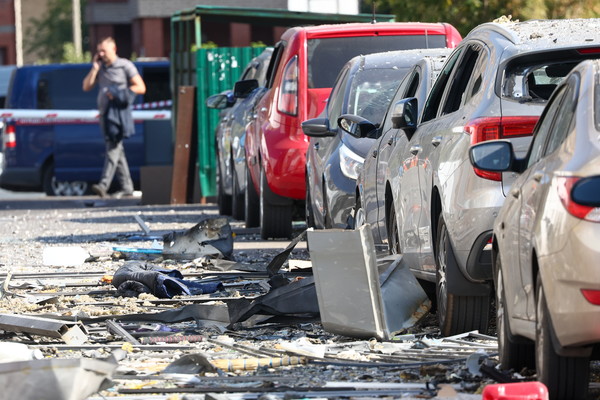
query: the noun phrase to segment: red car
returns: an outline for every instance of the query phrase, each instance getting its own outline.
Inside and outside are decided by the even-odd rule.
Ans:
[[[267,92],[255,108],[255,119],[247,126],[245,142],[247,169],[246,201],[245,210],[247,227],[260,225],[262,238],[289,238],[292,232],[292,219],[296,210],[302,210],[306,192],[305,173],[305,158],[308,141],[301,128],[301,122],[319,115],[323,109],[337,75],[343,65],[354,56],[384,51],[426,48],[455,47],[462,38],[454,27],[445,23],[357,23],[291,28],[282,35],[281,40],[275,47],[267,73]]]

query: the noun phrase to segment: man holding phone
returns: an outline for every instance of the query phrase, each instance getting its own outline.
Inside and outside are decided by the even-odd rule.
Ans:
[[[147,91],[145,84],[135,66],[131,61],[117,56],[116,50],[116,43],[112,37],[106,37],[97,44],[97,52],[94,56],[91,69],[83,81],[83,91],[90,91],[97,83],[99,88],[97,101],[100,114],[100,128],[104,136],[106,144],[106,150],[105,161],[101,179],[98,184],[92,185],[91,190],[101,197],[106,197],[113,179],[116,173],[121,189],[112,195],[117,198],[133,195],[133,185],[122,141],[124,137],[130,137],[134,132],[134,126],[130,106],[136,94],[143,94]]]

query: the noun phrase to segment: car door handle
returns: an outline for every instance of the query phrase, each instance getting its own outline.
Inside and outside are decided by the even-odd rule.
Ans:
[[[392,137],[388,140],[387,144],[390,146],[394,144],[394,137]]]
[[[437,136],[433,138],[431,142],[434,147],[437,147],[441,142],[443,137],[441,136]]]
[[[375,150],[372,152],[372,157],[375,158],[377,158],[378,152],[379,151]]]
[[[409,150],[411,154],[416,155],[422,150],[422,147],[419,145],[412,145]]]
[[[513,188],[510,192],[513,197],[518,199],[520,194],[520,192],[518,188]]]
[[[533,180],[539,183],[542,179],[544,174],[543,173],[538,171],[539,172],[535,172],[532,177]]]
[[[317,142],[313,144],[313,148],[318,151],[320,147],[320,146],[319,142]]]

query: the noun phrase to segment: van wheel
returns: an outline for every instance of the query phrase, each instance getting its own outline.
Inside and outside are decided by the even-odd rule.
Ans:
[[[497,313],[496,317],[497,325],[498,349],[500,363],[503,369],[513,369],[517,370],[524,367],[531,368],[535,368],[535,350],[533,342],[525,338],[515,337],[511,334],[506,307],[506,300],[503,286],[504,282],[500,255],[497,255],[495,263],[497,272],[496,273],[496,309]]]
[[[586,399],[589,383],[589,371],[590,361],[588,357],[575,357],[561,356],[556,353],[551,338],[553,334],[550,318],[540,277],[538,276],[537,282],[536,311],[536,359],[537,379],[547,386],[551,399]]]
[[[260,206],[259,201],[260,203],[259,197],[254,186],[248,167],[246,167],[246,184],[244,200],[244,217],[246,228],[258,227],[260,223],[260,212],[259,208]]]
[[[43,190],[47,196],[82,196],[87,194],[89,185],[84,181],[58,181],[54,175],[54,167],[51,163],[44,171],[42,184]]]
[[[292,230],[292,217],[293,207],[288,205],[283,205],[273,204],[272,198],[278,195],[272,193],[268,185],[265,172],[261,168],[260,185],[260,215],[261,239],[278,238],[291,238]]]
[[[447,274],[450,263],[454,266],[457,262],[454,257],[447,229],[442,215],[440,215],[438,224],[436,264],[436,289],[437,311],[439,325],[442,336],[448,336],[466,332],[476,330],[483,334],[487,333],[489,318],[489,296],[461,296],[448,290],[448,285]]]
[[[240,191],[240,187],[238,183],[238,179],[235,166],[234,167],[232,163],[232,193],[233,191],[232,200],[232,217],[237,220],[243,220],[244,218],[245,206],[244,193]]]

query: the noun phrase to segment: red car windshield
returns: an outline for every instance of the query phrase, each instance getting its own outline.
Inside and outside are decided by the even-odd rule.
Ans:
[[[316,39],[309,39],[307,44],[308,64],[308,88],[329,88],[333,86],[338,73],[346,62],[358,55],[397,50],[404,50],[424,48],[446,48],[446,35],[398,35],[396,36],[371,36],[343,37]]]

